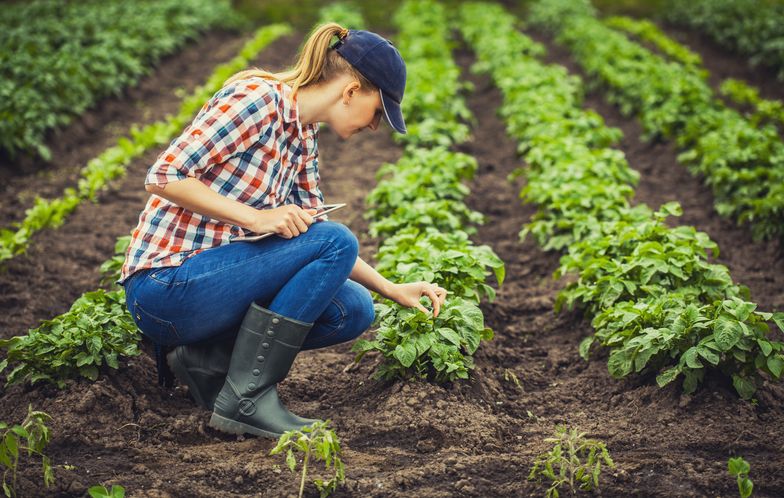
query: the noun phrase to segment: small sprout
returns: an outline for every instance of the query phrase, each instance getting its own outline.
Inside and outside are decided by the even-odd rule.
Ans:
[[[91,487],[88,491],[89,495],[93,498],[125,498],[125,490],[122,486],[118,485],[112,485],[111,490],[108,489],[102,485],[98,485]]]
[[[16,482],[20,451],[27,451],[28,456],[35,454],[42,457],[43,483],[47,488],[54,483],[54,476],[49,457],[42,452],[50,439],[50,431],[44,422],[52,417],[41,411],[33,411],[29,404],[27,416],[21,424],[10,426],[4,422],[0,422],[0,463],[5,469],[3,473],[2,487],[6,497],[16,497]],[[9,471],[11,475],[11,484],[7,482]],[[26,440],[26,445],[21,444],[21,440]]]
[[[270,452],[270,456],[286,451],[286,463],[292,473],[296,472],[297,461],[294,452],[298,451],[303,453],[302,474],[300,483],[299,496],[301,498],[303,495],[309,461],[311,456],[325,462],[325,468],[327,472],[334,471],[334,476],[326,482],[321,479],[313,479],[314,484],[320,492],[320,496],[324,498],[336,490],[338,485],[343,483],[345,479],[344,465],[340,457],[340,442],[334,431],[328,428],[330,420],[316,422],[310,426],[304,427],[300,430],[287,431],[280,437],[276,446]]]
[[[519,379],[515,373],[511,369],[505,368],[504,371],[504,380],[507,381],[512,381],[518,388],[522,390],[523,388]]]
[[[559,490],[562,485],[567,484],[572,494],[576,493],[576,485],[582,490],[589,491],[599,486],[599,477],[603,463],[612,468],[614,464],[604,443],[600,441],[585,438],[585,433],[580,433],[575,429],[568,430],[564,427],[558,426],[554,437],[548,438],[544,441],[555,443],[551,450],[538,456],[530,473],[528,479],[533,480],[545,477],[552,482],[546,493],[546,498],[559,498]]]
[[[737,457],[728,459],[728,470],[731,475],[736,477],[740,496],[742,498],[747,498],[751,496],[753,489],[753,482],[748,476],[750,469],[750,464],[741,457]]]

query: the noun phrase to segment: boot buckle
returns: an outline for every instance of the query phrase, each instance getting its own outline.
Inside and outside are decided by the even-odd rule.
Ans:
[[[239,411],[242,415],[246,416],[250,416],[254,414],[256,410],[255,402],[251,399],[247,398],[242,398],[239,402]]]

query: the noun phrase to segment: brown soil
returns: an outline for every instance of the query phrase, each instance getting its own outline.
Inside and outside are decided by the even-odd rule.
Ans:
[[[518,203],[519,187],[506,181],[507,174],[522,163],[495,112],[502,99],[486,77],[466,76],[477,85],[468,102],[478,121],[473,141],[460,148],[478,158],[480,169],[469,204],[489,217],[475,240],[492,245],[507,264],[507,279],[494,304],[483,305],[487,322],[496,332],[496,338],[480,347],[472,380],[442,386],[425,383],[379,382],[370,378],[377,357],[367,356],[354,371],[342,370],[353,359],[349,344],[300,354],[288,379],[281,386],[281,395],[295,413],[332,419],[343,444],[348,480],[337,496],[369,497],[542,496],[543,487],[525,480],[533,457],[547,448],[544,440],[560,422],[575,426],[607,442],[618,468],[603,472],[599,496],[733,496],[737,490],[725,467],[728,456],[739,453],[751,462],[756,496],[781,496],[784,490],[780,451],[784,440],[784,391],[780,385],[764,386],[755,405],[740,401],[723,379],[709,378],[706,387],[694,396],[681,396],[676,386],[659,389],[648,379],[612,380],[603,361],[582,362],[576,346],[591,328],[576,312],[555,316],[551,307],[560,285],[549,277],[558,264],[558,254],[542,253],[531,241],[519,243],[517,233],[535,209]],[[288,496],[296,494],[297,481],[280,458],[267,456],[273,440],[229,437],[206,427],[210,414],[195,407],[182,389],[159,390],[147,344],[143,355],[124,361],[121,370],[104,372],[97,382],[73,381],[64,389],[13,386],[1,393],[0,420],[20,420],[28,404],[51,413],[54,438],[48,449],[56,468],[56,490],[44,490],[39,482],[39,464],[25,464],[19,485],[24,496],[83,496],[87,487],[97,483],[124,485],[130,496]],[[82,292],[97,286],[97,265],[110,254],[114,239],[133,227],[146,198],[141,181],[153,154],[133,164],[116,194],[103,196],[99,204],[82,206],[63,229],[47,233],[46,250],[34,249],[0,280],[3,337],[11,336],[65,309]],[[331,218],[347,223],[356,234],[365,231],[362,200],[375,183],[373,172],[384,161],[396,161],[402,150],[391,141],[387,130],[342,142],[326,129],[321,131],[322,186],[329,201],[348,201],[352,207]],[[273,66],[292,56],[301,34],[276,43],[261,55],[264,62]],[[473,55],[459,50],[458,61],[466,69]],[[710,203],[703,204],[702,219],[713,219]],[[372,241],[363,239],[363,255],[372,254]],[[521,386],[503,377],[507,371],[516,374]],[[666,169],[680,168],[664,160]],[[318,495],[311,484],[307,496]]]

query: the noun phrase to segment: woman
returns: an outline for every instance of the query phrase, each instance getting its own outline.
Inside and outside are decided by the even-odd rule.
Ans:
[[[428,282],[392,284],[359,257],[357,239],[344,225],[312,217],[323,208],[323,197],[318,186],[318,123],[326,123],[344,139],[366,129],[376,130],[382,115],[397,132],[407,132],[400,108],[406,81],[405,64],[394,45],[372,32],[349,30],[331,22],[316,29],[305,44],[294,68],[282,74],[251,70],[236,74],[202,109],[191,125],[160,155],[145,177],[146,190],[152,193],[134,231],[119,281],[125,287],[128,308],[141,331],[155,343],[160,382],[172,382],[166,363],[202,408],[214,410],[209,425],[224,432],[272,437],[314,422],[290,413],[278,399],[276,384],[285,378],[299,350],[325,347],[354,339],[371,325],[374,315],[369,289],[398,303],[428,312],[419,299],[427,295],[437,316],[447,291]],[[232,237],[272,232],[278,236],[254,242],[229,242]]]

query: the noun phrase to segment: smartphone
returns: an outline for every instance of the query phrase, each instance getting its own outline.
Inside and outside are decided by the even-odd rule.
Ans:
[[[344,207],[348,204],[345,203],[340,203],[336,204],[326,204],[322,206],[322,210],[312,216],[313,220],[319,218],[331,212],[335,211]],[[230,238],[230,242],[238,242],[243,241],[245,242],[261,240],[276,234],[273,232],[257,235],[242,236],[233,238]]]

